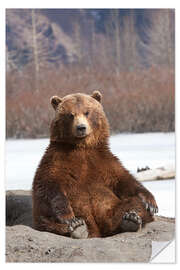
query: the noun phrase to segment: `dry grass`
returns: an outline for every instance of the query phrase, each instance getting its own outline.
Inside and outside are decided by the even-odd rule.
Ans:
[[[25,69],[21,72],[7,73],[7,82],[6,86],[7,94],[7,101],[6,105],[7,111],[7,137],[24,138],[33,137],[31,138],[49,136],[49,125],[53,115],[53,111],[50,105],[49,100],[52,95],[56,95],[63,96],[67,94],[77,92],[90,93],[94,90],[100,90],[103,95],[103,105],[111,126],[112,133],[123,132],[135,132],[174,131],[175,120],[174,111],[175,102],[174,99],[174,91],[175,87],[174,78],[174,72],[165,68],[160,68],[154,67],[146,70],[142,70],[134,72],[122,72],[118,75],[102,68],[93,67],[89,68],[85,68],[80,66],[73,66],[66,68],[63,67],[55,70],[41,70],[38,83],[39,92],[35,91],[35,81],[31,67]]]

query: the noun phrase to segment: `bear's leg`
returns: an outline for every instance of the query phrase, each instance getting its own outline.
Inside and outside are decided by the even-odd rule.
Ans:
[[[80,218],[75,217],[75,215],[69,201],[68,200],[64,194],[59,193],[52,199],[51,204],[52,209],[58,221],[62,224],[64,224],[63,223],[68,225],[68,230],[72,238],[87,238],[88,236],[88,231],[87,226],[84,220]],[[63,208],[62,206],[63,204]]]
[[[35,196],[33,198],[33,217],[35,229],[43,231],[47,231],[62,235],[66,235],[70,236],[74,238],[88,238],[88,230],[84,220],[80,218],[76,217],[68,199],[65,194],[59,191],[54,191],[48,194],[48,198],[49,202],[44,201]]]
[[[86,216],[85,220],[88,227],[88,231],[89,233],[88,238],[92,238],[101,237],[101,234],[97,224],[96,223],[94,217],[90,214]]]
[[[147,223],[153,221],[154,219],[150,212],[146,210],[146,208],[144,204],[141,199],[137,196],[133,196],[120,201],[119,205],[114,212],[114,216],[112,217],[113,225],[115,228],[117,226],[117,230],[120,232],[125,232],[138,231],[143,226]],[[118,216],[119,218],[119,225],[118,222]],[[117,224],[116,223],[117,220]]]
[[[66,219],[62,220],[62,223],[56,222],[45,217],[43,217],[41,216],[39,220],[40,220],[39,224],[35,226],[35,228],[41,231],[46,231],[61,235],[67,236],[71,236],[73,238],[78,238],[76,239],[84,238],[88,238],[88,232],[87,227],[84,220],[80,218],[75,218],[75,217],[71,219]]]
[[[148,222],[154,221],[153,220],[153,216],[149,213],[151,212],[147,211],[145,206],[141,199],[137,196],[132,196],[134,197],[129,197],[120,199],[114,198],[114,204],[113,204],[111,209],[106,210],[102,215],[102,211],[101,213],[101,220],[100,227],[102,234],[102,236],[109,236],[118,233],[122,232],[126,232],[137,231]]]

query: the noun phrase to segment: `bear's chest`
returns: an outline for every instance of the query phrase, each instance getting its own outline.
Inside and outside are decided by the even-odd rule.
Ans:
[[[70,182],[73,185],[80,185],[84,183],[84,185],[86,185],[90,182],[96,182],[97,179],[99,175],[101,175],[106,174],[107,168],[107,166],[102,166],[102,165],[104,161],[103,160],[98,158],[98,156],[96,152],[89,152],[87,153],[83,151],[79,151],[79,152],[76,151],[62,156],[61,158],[54,160],[54,163],[52,167],[56,170],[56,175],[59,175],[59,179],[63,182],[66,183]]]

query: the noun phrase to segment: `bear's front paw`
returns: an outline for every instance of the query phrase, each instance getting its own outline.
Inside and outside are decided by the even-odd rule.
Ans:
[[[144,203],[146,210],[150,212],[150,216],[151,214],[152,216],[157,213],[158,213],[158,207],[156,202],[152,194],[150,192],[149,194],[139,193],[138,195],[142,200],[143,204]]]
[[[71,237],[73,238],[80,239],[84,238],[88,238],[88,231],[87,226],[84,220],[83,219],[74,217],[70,220],[66,220],[66,224],[68,225]]]
[[[125,232],[130,232],[134,231],[134,232],[139,230],[140,228],[141,230],[142,224],[142,220],[140,216],[134,211],[129,211],[124,214],[123,219],[121,225],[121,230]]]

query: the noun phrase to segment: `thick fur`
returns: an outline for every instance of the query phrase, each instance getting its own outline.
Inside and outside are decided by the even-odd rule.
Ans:
[[[142,185],[124,168],[119,160],[111,152],[108,145],[109,133],[109,125],[101,104],[101,95],[97,90],[91,96],[82,94],[77,94],[69,95],[63,98],[52,97],[51,103],[55,111],[55,117],[51,125],[51,136],[50,143],[41,161],[36,173],[33,184],[33,213],[34,225],[36,229],[51,232],[58,234],[70,236],[75,227],[78,226],[78,219],[80,227],[83,222],[87,225],[88,237],[102,237],[125,231],[137,230],[140,226],[152,221],[154,213],[157,212],[157,204],[152,194]],[[81,138],[76,131],[76,126],[82,122],[86,127],[86,132]],[[136,226],[132,226],[133,222],[135,223],[138,219]]]

